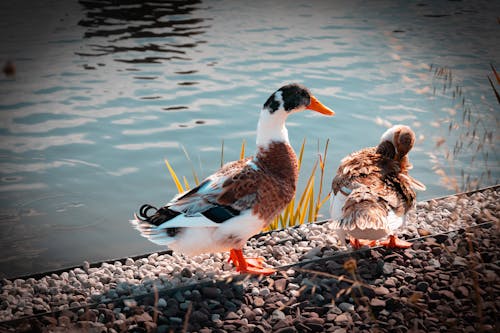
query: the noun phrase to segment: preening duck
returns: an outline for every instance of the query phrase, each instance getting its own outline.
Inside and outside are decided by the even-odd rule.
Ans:
[[[143,205],[131,223],[142,233],[140,234],[156,244],[168,246],[173,251],[189,255],[227,251],[231,251],[229,259],[240,273],[271,274],[274,270],[263,266],[263,258],[244,258],[242,249],[248,239],[262,230],[282,211],[295,195],[298,173],[298,162],[294,151],[289,142],[285,121],[290,114],[309,109],[325,115],[331,115],[335,113],[317,100],[306,87],[298,84],[289,84],[280,88],[267,99],[260,113],[257,129],[257,151],[254,157],[227,163],[220,169],[202,181],[198,186],[175,197],[164,206],[158,209],[150,205]]]
[[[351,245],[356,248],[365,245],[373,246],[380,240],[379,244],[389,247],[410,247],[411,243],[398,239],[395,233],[405,222],[407,212],[414,207],[416,198],[415,190],[425,190],[425,186],[407,174],[412,167],[407,156],[415,142],[415,135],[409,126],[395,125],[389,129],[383,134],[377,147],[366,148],[353,153],[342,159],[332,184],[332,192],[330,210],[331,217],[340,239],[341,245],[345,245],[345,236],[349,234]]]

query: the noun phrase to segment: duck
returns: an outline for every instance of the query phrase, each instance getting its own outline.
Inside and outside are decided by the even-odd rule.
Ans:
[[[398,238],[396,234],[399,228],[405,225],[408,212],[416,205],[416,191],[422,191],[426,189],[425,185],[409,175],[412,165],[409,160],[408,155],[415,143],[415,134],[409,126],[399,124],[391,127],[382,134],[379,144],[375,147],[368,147],[352,153],[342,159],[332,182],[329,210],[333,227],[339,238],[341,246],[346,246],[345,239],[348,235],[350,244],[355,249],[365,246],[373,246],[380,245],[390,248],[410,248],[411,243]]]
[[[240,273],[267,275],[275,272],[275,268],[265,267],[263,258],[245,258],[242,249],[248,239],[270,224],[294,197],[298,178],[298,163],[296,155],[290,143],[285,122],[289,115],[306,110],[315,111],[323,115],[332,116],[335,112],[323,104],[302,84],[292,83],[281,87],[268,98],[261,109],[257,126],[255,155],[247,158],[226,163],[220,169],[200,182],[199,185],[176,196],[160,209],[148,204],[141,206],[131,223],[142,235],[152,242],[167,247],[174,252],[192,256],[204,253],[212,253],[229,251],[229,260]]]

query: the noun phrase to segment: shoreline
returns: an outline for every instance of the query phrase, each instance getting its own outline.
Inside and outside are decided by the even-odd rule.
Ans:
[[[82,267],[85,262],[88,262],[90,268],[100,267],[104,263],[111,264],[118,261],[124,263],[129,258],[135,260],[147,257],[158,252],[159,255],[170,255],[174,252],[171,250],[164,250],[162,251],[157,251],[144,253],[126,257],[114,258],[93,262],[84,261],[84,263],[77,265],[71,265],[59,269],[36,272],[15,276],[9,276],[1,278],[0,279],[14,280],[17,279],[26,279],[33,278],[38,279],[44,276],[54,274],[60,274],[60,273]],[[488,190],[494,190],[500,187],[500,184],[497,184],[478,189],[447,195],[437,197],[421,201],[419,203],[446,199],[452,197],[456,197],[466,195],[470,195],[478,192],[482,192]],[[251,237],[251,239],[274,232],[281,231],[289,228],[285,228],[260,233]],[[315,224],[320,224],[327,223],[328,219],[311,222]],[[290,228],[295,229],[301,226],[299,225]]]

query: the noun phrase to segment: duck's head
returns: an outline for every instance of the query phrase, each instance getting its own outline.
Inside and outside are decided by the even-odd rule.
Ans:
[[[257,145],[266,147],[272,141],[283,141],[288,142],[288,137],[287,130],[285,126],[285,119],[291,114],[306,110],[306,109],[318,112],[324,115],[332,116],[336,113],[324,105],[304,86],[296,83],[292,83],[281,87],[270,96],[264,104],[261,113],[257,130]]]
[[[283,86],[273,93],[264,104],[263,108],[267,110],[271,114],[279,112],[284,112],[288,114],[303,111],[307,109],[318,112],[325,115],[331,116],[335,114],[332,110],[322,104],[317,98],[313,96],[309,89],[302,85],[294,83]]]
[[[411,128],[405,125],[395,125],[387,130],[382,136],[379,144],[377,148],[377,152],[395,160],[399,161],[406,156],[413,146],[415,142],[415,135]]]

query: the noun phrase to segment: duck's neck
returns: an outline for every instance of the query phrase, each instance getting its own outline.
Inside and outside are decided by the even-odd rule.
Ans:
[[[270,114],[268,110],[262,109],[259,119],[257,127],[257,138],[256,143],[258,149],[267,149],[272,142],[281,142],[289,144],[288,132],[285,123],[287,117],[286,114],[279,111],[277,111],[273,114]]]

